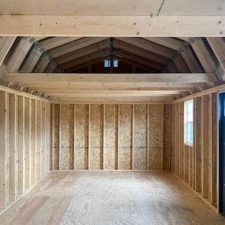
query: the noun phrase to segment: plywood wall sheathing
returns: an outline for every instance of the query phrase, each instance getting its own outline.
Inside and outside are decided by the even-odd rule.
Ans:
[[[218,97],[218,93],[207,93],[205,92],[201,95],[193,96],[194,104],[194,133],[193,131],[194,142],[193,146],[184,144],[183,112],[184,101],[180,101],[172,105],[172,126],[171,162],[171,171],[175,173],[178,176],[211,205],[216,208],[218,207],[218,166],[217,168],[218,146]],[[173,156],[175,156],[175,160],[173,160]]]
[[[41,173],[41,163],[46,166],[49,161],[49,157],[46,153],[50,151],[49,145],[42,146],[42,143],[47,143],[41,139],[45,138],[41,134],[41,128],[45,122],[47,124],[46,120],[42,121],[41,110],[42,101],[32,97],[24,96],[22,94],[18,95],[12,92],[0,91],[0,151],[1,155],[0,160],[0,212],[8,207],[16,201],[19,197],[23,195],[35,184],[41,179],[40,174],[43,178],[47,175],[47,171],[44,167],[42,174]],[[50,106],[50,103],[44,102],[46,109]],[[48,130],[45,128],[45,136],[47,137]],[[42,149],[42,158],[40,158],[40,149]],[[48,135],[50,138],[50,133]],[[50,124],[49,129],[50,131]]]
[[[54,170],[62,169],[79,170],[85,170],[89,169],[96,170],[147,170],[151,169],[155,170],[159,170],[170,167],[170,128],[171,109],[170,105],[165,106],[161,104],[152,105],[142,104],[123,104],[119,105],[113,104],[77,104],[75,105],[61,104],[52,105],[52,134],[53,144],[51,162]],[[166,125],[164,126],[164,120]]]

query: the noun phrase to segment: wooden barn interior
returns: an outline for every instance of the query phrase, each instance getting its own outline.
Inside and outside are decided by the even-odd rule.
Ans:
[[[0,0],[0,225],[183,225],[225,225],[225,205],[225,0],[220,0],[112,0],[83,1],[79,0],[48,0],[47,5],[45,0]]]

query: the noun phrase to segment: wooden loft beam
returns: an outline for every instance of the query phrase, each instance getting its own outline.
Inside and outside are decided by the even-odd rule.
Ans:
[[[117,91],[113,90],[101,91],[87,91],[67,90],[46,90],[46,93],[55,97],[94,97],[92,96],[99,97],[133,97],[156,96],[164,96],[175,95],[179,95],[185,92],[186,91],[176,90],[146,90],[142,91],[136,90],[131,91],[121,90]]]
[[[170,49],[154,43],[149,41],[142,38],[117,38],[117,39],[127,43],[143,49],[154,53],[167,58],[172,58],[176,52],[176,51]]]
[[[174,50],[176,51],[180,51],[184,48],[185,42],[178,39],[172,38],[166,38],[156,37],[158,38],[154,37],[148,37],[144,38],[144,39],[160,45]]]
[[[131,53],[135,54],[144,58],[147,58],[153,61],[166,65],[168,62],[168,58],[165,57],[152,52],[148,51],[147,50],[133,45],[122,41],[115,38],[113,44],[114,42],[114,47],[117,48],[124,50]]]
[[[119,82],[123,82],[127,83],[132,82],[178,82],[184,83],[203,82],[211,82],[215,81],[215,75],[212,73],[184,73],[152,74],[53,74],[41,73],[43,74],[35,73],[11,73],[6,75],[6,80],[13,82],[20,82],[28,84],[37,83],[59,83],[57,84],[67,83],[86,82],[84,83],[101,82],[110,83]]]
[[[219,62],[223,72],[224,70],[225,72],[225,43],[223,39],[221,38],[207,38],[207,40],[214,53],[215,54],[217,59]],[[221,79],[225,80],[225,74],[224,72],[222,77],[221,75]]]
[[[112,97],[114,98],[108,97],[97,98],[95,97],[91,97],[85,98],[87,97],[83,97],[65,98],[67,97],[57,98],[54,99],[50,102],[57,104],[63,103],[64,104],[75,104],[73,103],[80,104],[90,104],[88,103],[97,104],[142,104],[156,104],[154,103],[160,104],[169,103],[176,98],[173,97],[175,96],[157,96],[151,97],[147,96],[149,97],[135,97],[137,98],[131,97]]]
[[[47,5],[45,0],[38,0],[37,4],[35,0],[9,0],[1,0],[0,5],[0,14],[25,15],[63,15],[88,16],[92,15],[95,16],[99,15],[108,16],[123,16],[121,15],[130,16],[128,15],[137,16],[147,16],[151,15],[156,16],[156,15],[169,16],[167,15],[174,16],[221,16],[225,15],[223,8],[224,4],[223,0],[214,0],[216,1],[209,0],[202,2],[202,0],[196,0],[192,1],[182,0],[139,0],[138,2],[135,0],[122,0],[113,0],[115,1],[107,0],[98,0],[92,1],[73,0],[61,1],[49,0]]]
[[[63,55],[56,58],[55,59],[59,65],[60,64],[69,63],[70,61],[75,60],[81,57],[92,54],[95,52],[100,51],[107,48],[110,48],[110,44],[109,40],[104,40],[106,41],[100,42],[97,44],[90,45],[86,47],[80,49],[76,51]]]
[[[39,41],[39,44],[44,48],[42,49],[49,50],[50,50],[60,46],[63,45],[67,44],[76,40],[81,39],[78,37],[53,37],[49,38]]]
[[[16,39],[16,37],[0,37],[0,66],[1,66],[4,60],[7,55],[13,44]]]
[[[94,44],[98,43],[107,39],[108,38],[82,38],[77,40],[61,46],[53,49],[49,51],[49,52],[53,58],[54,58],[70,53],[88,46]]]
[[[89,16],[58,16],[54,15],[50,16],[36,15],[0,15],[0,35],[5,36],[7,35],[12,36],[66,36],[83,37],[92,36],[107,37],[111,36],[118,37],[126,37],[124,36],[133,37],[175,37],[200,37],[204,36],[211,37],[222,37],[225,33],[225,16],[149,16],[149,12],[147,16]]]

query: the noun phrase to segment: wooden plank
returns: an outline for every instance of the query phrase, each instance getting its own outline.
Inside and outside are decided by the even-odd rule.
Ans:
[[[18,194],[21,195],[24,193],[25,189],[25,97],[21,96],[18,96],[18,161],[19,167],[18,182]]]
[[[92,105],[94,104],[90,105],[90,169],[103,169],[103,123],[103,105]]]
[[[163,166],[164,170],[166,170],[170,171],[171,169],[171,148],[172,134],[171,136],[172,130],[171,128],[172,124],[172,106],[168,104],[165,104],[164,107],[164,133],[163,138],[164,136],[163,145]]]
[[[60,139],[59,134],[60,120],[59,105],[55,104],[52,105],[53,115],[52,113],[53,119],[53,132],[52,130],[53,137],[53,141],[52,139],[53,145],[53,170],[59,170],[59,137]]]
[[[149,161],[149,169],[152,170],[159,170],[163,169],[163,137],[164,109],[164,105],[149,105],[149,148],[150,146],[149,152],[150,156]]]
[[[179,148],[178,146],[179,150],[179,175],[181,179],[184,179],[184,173],[185,175],[184,168],[185,170],[184,163],[184,155],[185,157],[184,152],[184,102],[180,102],[179,105],[180,108],[179,113],[179,130],[180,134],[179,139]]]
[[[133,105],[134,108],[133,113],[134,113],[133,118],[133,135],[132,133],[133,139],[133,169],[136,170],[146,170],[147,168],[147,125],[146,127],[147,121],[147,105],[144,105],[141,104],[137,105]]]
[[[34,69],[38,62],[40,58],[43,53],[43,49],[42,49],[38,46],[34,46],[29,52],[26,58],[21,66],[19,70],[21,72],[29,72],[31,73]]]
[[[68,36],[81,37],[96,36],[101,37],[105,36],[107,37],[111,36],[118,37],[160,37],[206,37],[222,37],[224,34],[224,29],[223,25],[225,21],[225,16],[161,16],[153,17],[149,16],[62,16],[22,15],[14,15],[13,17],[9,15],[0,15],[0,22],[2,25],[0,28],[0,35],[9,36],[15,35],[20,36]]]
[[[23,84],[27,84],[31,85],[37,83],[47,83],[45,82],[54,83],[63,83],[70,82],[68,83],[81,82],[81,83],[102,82],[110,83],[125,82],[127,83],[134,82],[179,82],[183,83],[204,82],[216,81],[213,73],[179,73],[157,74],[100,74],[50,74],[44,73],[40,74],[32,73],[10,73],[5,77],[6,81],[17,82],[23,82]]]
[[[33,44],[33,40],[31,38],[27,37],[28,38],[23,37],[15,41],[15,47],[13,50],[13,52],[7,63],[7,67],[9,72],[15,72],[19,71],[20,67],[25,59],[25,58],[27,55]]]
[[[59,169],[62,170],[66,170],[73,169],[74,163],[74,154],[73,156],[74,150],[74,134],[73,136],[74,128],[74,110],[73,105],[60,105],[60,144],[59,149],[60,147],[59,160]]]
[[[17,137],[18,119],[18,109],[17,111],[18,103],[17,99],[18,100],[17,96],[13,94],[9,94],[9,122],[8,120],[9,128],[9,141],[8,145],[9,155],[9,200],[11,201],[15,201],[18,196],[18,148],[17,141],[18,141]]]
[[[132,167],[132,141],[132,106],[131,104],[129,105],[120,105],[119,113],[120,111],[119,120],[119,128],[118,126],[119,131],[118,135],[119,135],[118,143],[119,147],[118,152],[118,169],[123,170],[130,170]]]
[[[16,37],[1,37],[0,40],[0,66],[1,66],[9,51],[13,45],[13,44],[16,39]]]
[[[37,141],[38,139],[37,144],[36,163],[36,180],[37,182],[40,181],[41,177],[41,160],[42,144],[42,134],[41,136],[42,128],[42,103],[41,101],[37,101]]]
[[[194,108],[195,114],[195,123],[194,127],[195,131],[195,138],[194,136],[195,148],[196,155],[195,162],[195,171],[196,169],[195,178],[195,191],[201,194],[202,194],[202,172],[203,174],[202,167],[202,126],[202,119],[201,121],[202,113],[202,99],[201,97],[197,97],[195,100]]]
[[[76,105],[74,106],[75,110],[75,116],[74,114],[75,119],[74,124],[75,122],[75,154],[75,158],[74,156],[75,162],[74,169],[78,170],[82,170],[88,169],[88,148],[89,148],[88,144],[88,140],[89,132],[88,134],[89,125],[88,121],[89,114],[88,105]]]
[[[107,170],[112,170],[117,169],[117,160],[118,156],[117,154],[118,138],[118,106],[116,105],[106,104],[105,107],[105,125],[104,129],[105,135],[105,145],[104,160],[105,164],[104,169]]]
[[[25,189],[28,190],[31,186],[31,101],[29,98],[25,98]]]
[[[0,165],[1,169],[0,178],[0,208],[3,209],[5,208],[7,201],[7,182],[6,184],[7,178],[7,171],[6,167],[7,163],[8,139],[7,135],[8,125],[7,121],[8,119],[8,97],[6,92],[4,92],[0,91],[0,106],[1,104],[0,111],[0,144],[1,142],[0,149],[1,156],[0,159]]]
[[[202,161],[203,159],[202,168],[202,185],[203,185],[202,189],[203,193],[202,194],[204,198],[208,198],[208,181],[209,173],[208,169],[209,161],[209,122],[210,118],[209,117],[209,109],[210,111],[209,104],[209,97],[208,95],[204,95],[202,98]]]

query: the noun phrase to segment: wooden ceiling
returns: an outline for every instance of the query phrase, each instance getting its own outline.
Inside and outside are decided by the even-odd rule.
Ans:
[[[133,37],[18,37],[0,37],[0,76],[2,84],[21,90],[42,96],[48,97],[56,102],[96,103],[143,102],[169,102],[174,99],[220,84],[224,83],[225,77],[225,42],[224,38],[176,38],[166,37],[164,38],[146,37],[141,38]],[[104,70],[103,61],[108,58],[114,58],[119,59],[120,64],[118,69]]]
[[[134,0],[97,0],[93,1],[85,0],[48,0],[48,5],[45,0],[0,0],[0,35],[35,36],[35,35],[54,36],[98,37],[106,36],[123,37],[127,36],[138,37],[170,37],[174,36],[185,37],[225,36],[225,0]]]

